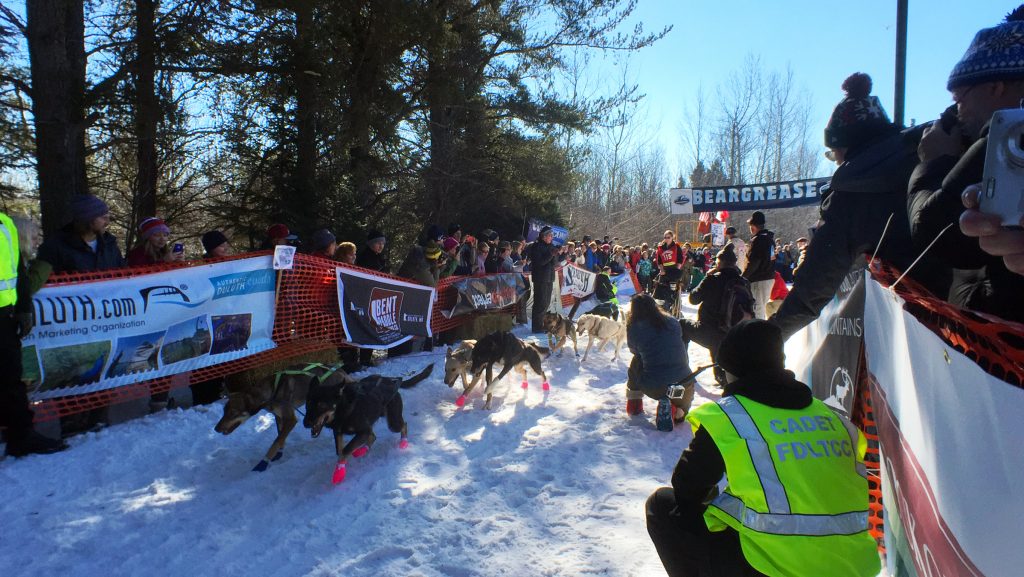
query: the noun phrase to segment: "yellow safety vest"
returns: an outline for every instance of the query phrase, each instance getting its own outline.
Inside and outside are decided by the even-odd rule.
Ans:
[[[13,306],[17,300],[17,291],[19,248],[18,232],[12,220],[5,213],[0,213],[0,307]]]
[[[875,577],[881,569],[875,541],[868,533],[868,489],[863,457],[867,446],[863,435],[816,398],[805,410],[776,409],[736,394],[714,403],[706,403],[686,415],[695,430],[702,426],[711,435],[725,462],[728,487],[710,503],[703,517],[710,531],[723,531],[729,526],[738,532],[744,557],[756,570],[773,577]]]

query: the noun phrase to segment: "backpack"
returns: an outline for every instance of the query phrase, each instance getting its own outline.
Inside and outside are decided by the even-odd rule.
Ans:
[[[754,318],[753,310],[754,300],[749,281],[741,276],[735,276],[726,280],[722,290],[719,313],[720,324],[719,328],[726,332],[741,321]]]

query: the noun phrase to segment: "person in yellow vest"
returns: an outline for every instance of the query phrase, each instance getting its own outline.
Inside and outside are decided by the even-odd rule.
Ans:
[[[866,442],[854,426],[811,395],[811,390],[784,368],[783,338],[779,328],[762,320],[746,320],[732,327],[720,346],[717,359],[728,379],[721,400],[700,405],[686,416],[694,429],[694,437],[673,471],[672,487],[659,488],[646,502],[647,528],[669,576],[875,577],[881,569],[875,541],[868,533],[868,487],[863,460]],[[726,484],[718,490],[724,473]]]
[[[6,427],[6,439],[5,454],[12,457],[56,452],[68,447],[62,441],[48,438],[37,433],[33,428],[33,413],[30,408],[25,384],[21,380],[22,373],[21,338],[29,333],[33,327],[31,292],[28,269],[22,255],[23,249],[34,248],[31,242],[26,246],[20,241],[18,231],[12,219],[4,213],[0,213],[0,426]]]

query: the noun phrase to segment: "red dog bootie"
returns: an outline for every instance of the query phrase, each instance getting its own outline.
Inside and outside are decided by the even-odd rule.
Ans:
[[[368,453],[369,449],[365,444],[352,452],[352,457],[360,458],[364,456]]]
[[[550,385],[548,381],[544,381],[542,384],[542,390],[545,391],[549,391],[550,389]]]
[[[528,390],[528,383],[525,379],[521,384],[522,389],[526,390],[527,388]]]
[[[409,444],[409,442],[407,438],[402,438],[399,443],[399,448],[404,450],[408,448]]]
[[[464,394],[459,396],[455,402],[456,406],[460,408],[464,406],[466,401],[466,397]]]
[[[342,482],[346,475],[346,462],[340,460],[336,465],[333,473],[332,480],[332,484],[336,485]]]
[[[627,400],[626,409],[627,415],[630,416],[642,415],[644,413],[643,404],[643,399],[633,399]]]

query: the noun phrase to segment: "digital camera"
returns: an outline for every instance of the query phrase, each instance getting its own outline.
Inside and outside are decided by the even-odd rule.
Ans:
[[[979,199],[979,208],[983,213],[994,214],[1001,216],[1003,226],[1019,227],[1024,210],[1024,108],[995,111],[990,124],[981,193]]]

